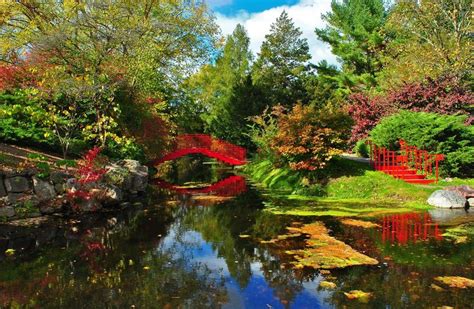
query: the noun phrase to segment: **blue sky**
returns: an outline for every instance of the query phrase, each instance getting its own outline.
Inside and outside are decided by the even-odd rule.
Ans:
[[[270,26],[284,9],[293,20],[294,24],[303,32],[303,37],[307,39],[310,49],[310,53],[312,57],[311,62],[316,63],[322,60],[326,60],[330,63],[337,64],[336,57],[332,54],[328,45],[318,40],[314,32],[316,27],[321,28],[327,26],[320,16],[330,10],[331,0],[207,0],[207,2],[215,14],[217,23],[220,27],[224,36],[232,33],[238,23],[242,24],[246,29],[250,38],[250,47],[253,53],[257,55],[260,49],[261,44],[270,30]]]
[[[285,5],[293,5],[299,2],[296,0],[208,0],[209,4],[215,11],[225,15],[234,15],[243,10],[249,13],[261,12],[271,8],[280,6]]]

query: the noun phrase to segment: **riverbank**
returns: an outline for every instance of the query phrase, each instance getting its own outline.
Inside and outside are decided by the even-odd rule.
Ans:
[[[378,209],[384,209],[395,212],[410,209],[427,209],[432,208],[426,201],[433,192],[449,186],[462,185],[474,186],[474,179],[441,179],[437,184],[423,185],[413,185],[380,172],[372,170],[369,164],[343,158],[334,158],[328,165],[326,169],[315,176],[319,181],[312,183],[302,173],[283,168],[275,168],[269,160],[256,160],[248,164],[243,170],[257,186],[267,189],[272,196],[276,196],[289,201],[305,201],[325,206],[337,215],[347,213],[347,207],[358,209],[360,213]],[[296,215],[317,215],[322,213],[308,204],[302,207],[302,203],[292,203],[298,206],[291,206],[291,202],[286,205],[270,205],[269,209],[276,213],[286,213]]]
[[[135,202],[138,197],[143,196],[148,186],[148,167],[135,160],[123,160],[111,162],[102,157],[98,157],[100,149],[95,148],[86,153],[84,158],[76,161],[70,160],[62,160],[54,155],[27,148],[22,148],[11,145],[1,144],[0,151],[1,156],[0,165],[0,223],[19,219],[39,217],[58,214],[62,216],[72,216],[82,213],[108,211],[112,209],[123,209]]]

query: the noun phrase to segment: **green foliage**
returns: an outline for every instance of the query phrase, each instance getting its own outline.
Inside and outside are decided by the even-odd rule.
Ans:
[[[9,142],[21,142],[33,144],[43,144],[52,145],[55,143],[52,130],[45,124],[48,116],[45,106],[45,102],[38,98],[34,90],[25,89],[12,92],[4,92],[0,93],[0,139]]]
[[[363,86],[368,87],[376,85],[376,75],[382,68],[381,53],[384,49],[389,38],[382,30],[387,18],[388,13],[383,0],[371,0],[367,1],[353,0],[338,1],[333,0],[331,6],[331,12],[323,15],[323,19],[327,22],[328,26],[323,29],[316,29],[316,33],[319,39],[327,43],[331,46],[332,52],[341,60],[343,67],[343,72],[338,78],[343,88],[351,89],[355,87]]]
[[[385,32],[394,33],[396,38],[388,43],[384,54],[385,66],[380,79],[383,84],[384,88],[391,88],[398,85],[402,85],[407,82],[419,81],[427,77],[436,78],[442,75],[447,74],[463,77],[472,78],[472,17],[473,11],[472,0],[433,0],[419,1],[409,0],[407,1],[397,1],[385,27]]]
[[[443,175],[473,177],[474,173],[474,167],[472,163],[474,160],[474,126],[470,125],[465,125],[466,116],[456,116],[442,115],[431,113],[402,111],[397,114],[385,118],[371,131],[370,135],[375,144],[392,149],[398,149],[398,140],[403,139],[410,145],[416,146],[420,149],[427,150],[432,153],[439,153],[445,155],[445,160],[441,162],[440,168]]]
[[[355,145],[352,151],[360,157],[367,158],[369,157],[369,148],[367,144],[365,139],[363,140],[359,140]]]
[[[121,138],[119,139],[109,140],[106,145],[106,149],[102,153],[111,159],[117,160],[118,159],[132,159],[140,161],[145,163],[145,155],[143,147],[132,139],[126,138]]]
[[[44,155],[35,153],[29,153],[27,157],[28,161],[34,164],[34,165],[38,170],[37,176],[42,179],[46,179],[50,176],[51,168],[50,164],[48,160]]]
[[[262,90],[265,96],[266,105],[272,106],[279,104],[288,107],[299,101],[304,102],[308,102],[308,96],[305,90],[305,80],[307,79],[308,71],[307,61],[310,60],[309,47],[306,39],[301,37],[302,33],[300,29],[294,26],[294,23],[284,10],[282,13],[271,26],[270,33],[265,36],[265,40],[262,44],[259,55],[252,69],[252,77],[256,86]]]

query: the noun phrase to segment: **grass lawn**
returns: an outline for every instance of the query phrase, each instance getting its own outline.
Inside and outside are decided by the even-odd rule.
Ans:
[[[456,185],[467,185],[474,186],[474,179],[452,179],[451,181],[441,180],[437,184],[423,185],[410,184],[380,172],[372,170],[368,164],[343,158],[335,158],[322,173],[316,176],[321,180],[314,184],[310,184],[308,179],[301,173],[282,168],[275,168],[269,160],[258,160],[249,164],[244,170],[257,185],[268,189],[270,195],[284,198],[289,201],[293,200],[318,202],[319,205],[327,204],[332,211],[341,212],[341,214],[349,213],[342,205],[351,205],[351,210],[358,209],[382,208],[426,209],[431,207],[425,202],[431,193],[444,187]],[[303,216],[306,212],[311,212],[312,206],[308,206],[292,210]],[[282,210],[283,211],[291,211],[290,209]]]

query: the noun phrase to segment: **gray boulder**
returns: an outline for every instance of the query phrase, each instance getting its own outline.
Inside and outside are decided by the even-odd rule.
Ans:
[[[13,176],[15,177],[6,178],[5,183],[6,188],[8,193],[9,192],[16,193],[20,193],[25,192],[31,189],[31,187],[30,183],[26,177],[20,176]]]
[[[34,191],[40,202],[51,200],[55,198],[56,194],[55,190],[53,185],[47,181],[40,179],[37,177],[33,177],[33,183]]]
[[[133,192],[134,191],[141,192],[145,191],[148,183],[148,167],[140,164],[137,160],[123,160],[118,163],[118,165],[128,170],[133,178],[132,184],[129,190]]]
[[[4,207],[0,207],[0,218],[5,217],[9,218],[15,216],[15,211],[13,207],[9,206],[2,206]]]
[[[459,193],[454,191],[438,190],[431,194],[427,201],[430,205],[441,208],[465,208],[467,200]]]

